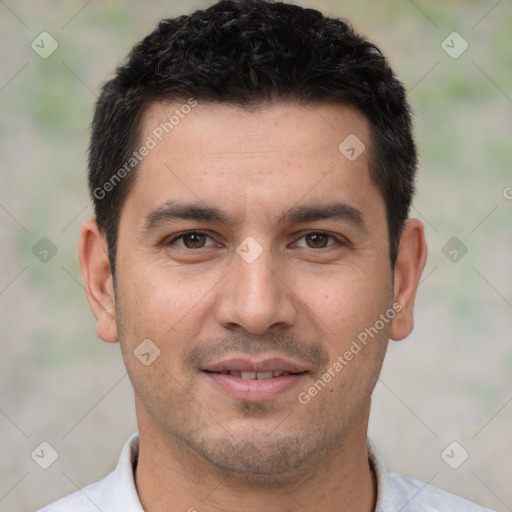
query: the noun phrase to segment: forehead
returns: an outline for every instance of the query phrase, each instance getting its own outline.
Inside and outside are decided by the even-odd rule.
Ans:
[[[172,148],[176,156],[192,153],[197,156],[234,152],[239,155],[289,151],[298,154],[309,154],[318,158],[320,153],[339,156],[339,145],[348,135],[357,135],[361,141],[369,142],[369,125],[365,116],[352,106],[333,103],[303,105],[292,103],[283,103],[246,109],[228,104],[210,103],[198,103],[193,107],[189,107],[190,101],[181,104],[177,103],[170,104],[154,103],[148,107],[143,117],[141,129],[142,138],[152,136],[157,144]],[[196,137],[201,137],[201,146],[197,142]]]
[[[383,210],[383,202],[369,175],[370,131],[366,118],[353,107],[337,104],[302,105],[294,104],[280,104],[248,110],[230,105],[212,103],[182,104],[155,103],[148,108],[143,118],[139,143],[152,147],[140,162],[133,188],[128,197],[135,196],[139,208],[149,210],[177,198],[205,202],[239,216],[252,205],[251,215],[264,216],[270,223],[273,210],[281,212],[288,205],[292,206],[302,200],[308,203],[335,200],[358,203],[357,208],[377,207]]]

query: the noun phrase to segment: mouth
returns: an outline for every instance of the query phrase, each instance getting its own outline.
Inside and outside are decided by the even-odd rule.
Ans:
[[[227,370],[220,372],[209,372],[208,370],[204,370],[210,373],[216,373],[222,375],[229,375],[246,380],[265,380],[275,378],[282,376],[295,375],[299,374],[304,372],[292,372],[276,370],[272,371],[251,371],[231,370]]]
[[[289,391],[308,375],[309,371],[299,363],[279,358],[268,359],[257,361],[238,358],[240,359],[230,359],[209,365],[201,371],[223,392],[237,399],[256,402],[273,400]]]

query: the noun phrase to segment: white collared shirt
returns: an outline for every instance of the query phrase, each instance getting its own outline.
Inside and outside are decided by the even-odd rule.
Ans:
[[[377,482],[377,502],[375,512],[491,512],[490,510],[419,481],[389,472],[382,457],[372,442],[368,440],[369,459],[375,473]],[[116,469],[100,481],[90,485],[39,510],[39,512],[144,512],[138,496],[134,480],[134,468],[138,457],[139,439],[138,434],[133,434],[124,446]]]

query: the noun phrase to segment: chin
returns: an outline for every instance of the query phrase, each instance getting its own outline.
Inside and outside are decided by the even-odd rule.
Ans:
[[[315,439],[310,436],[298,435],[298,433],[289,433],[280,436],[273,432],[255,432],[247,433],[237,439],[233,437],[222,439],[198,439],[194,444],[193,449],[211,464],[221,471],[239,479],[252,482],[283,484],[296,479],[298,473],[315,462],[325,450],[321,439]]]

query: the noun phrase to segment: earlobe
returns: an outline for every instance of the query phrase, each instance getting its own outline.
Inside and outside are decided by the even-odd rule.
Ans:
[[[105,237],[94,219],[88,219],[83,224],[80,237],[79,250],[79,260],[89,305],[96,319],[96,333],[103,341],[112,343],[119,341],[115,319],[115,300],[112,276],[108,256],[108,249]]]
[[[394,286],[394,300],[401,305],[401,309],[394,319],[390,336],[394,340],[400,340],[406,337],[412,331],[414,323],[414,303],[419,282],[425,265],[427,254],[427,249],[423,224],[417,219],[410,219],[405,225],[401,237],[395,269]]]

